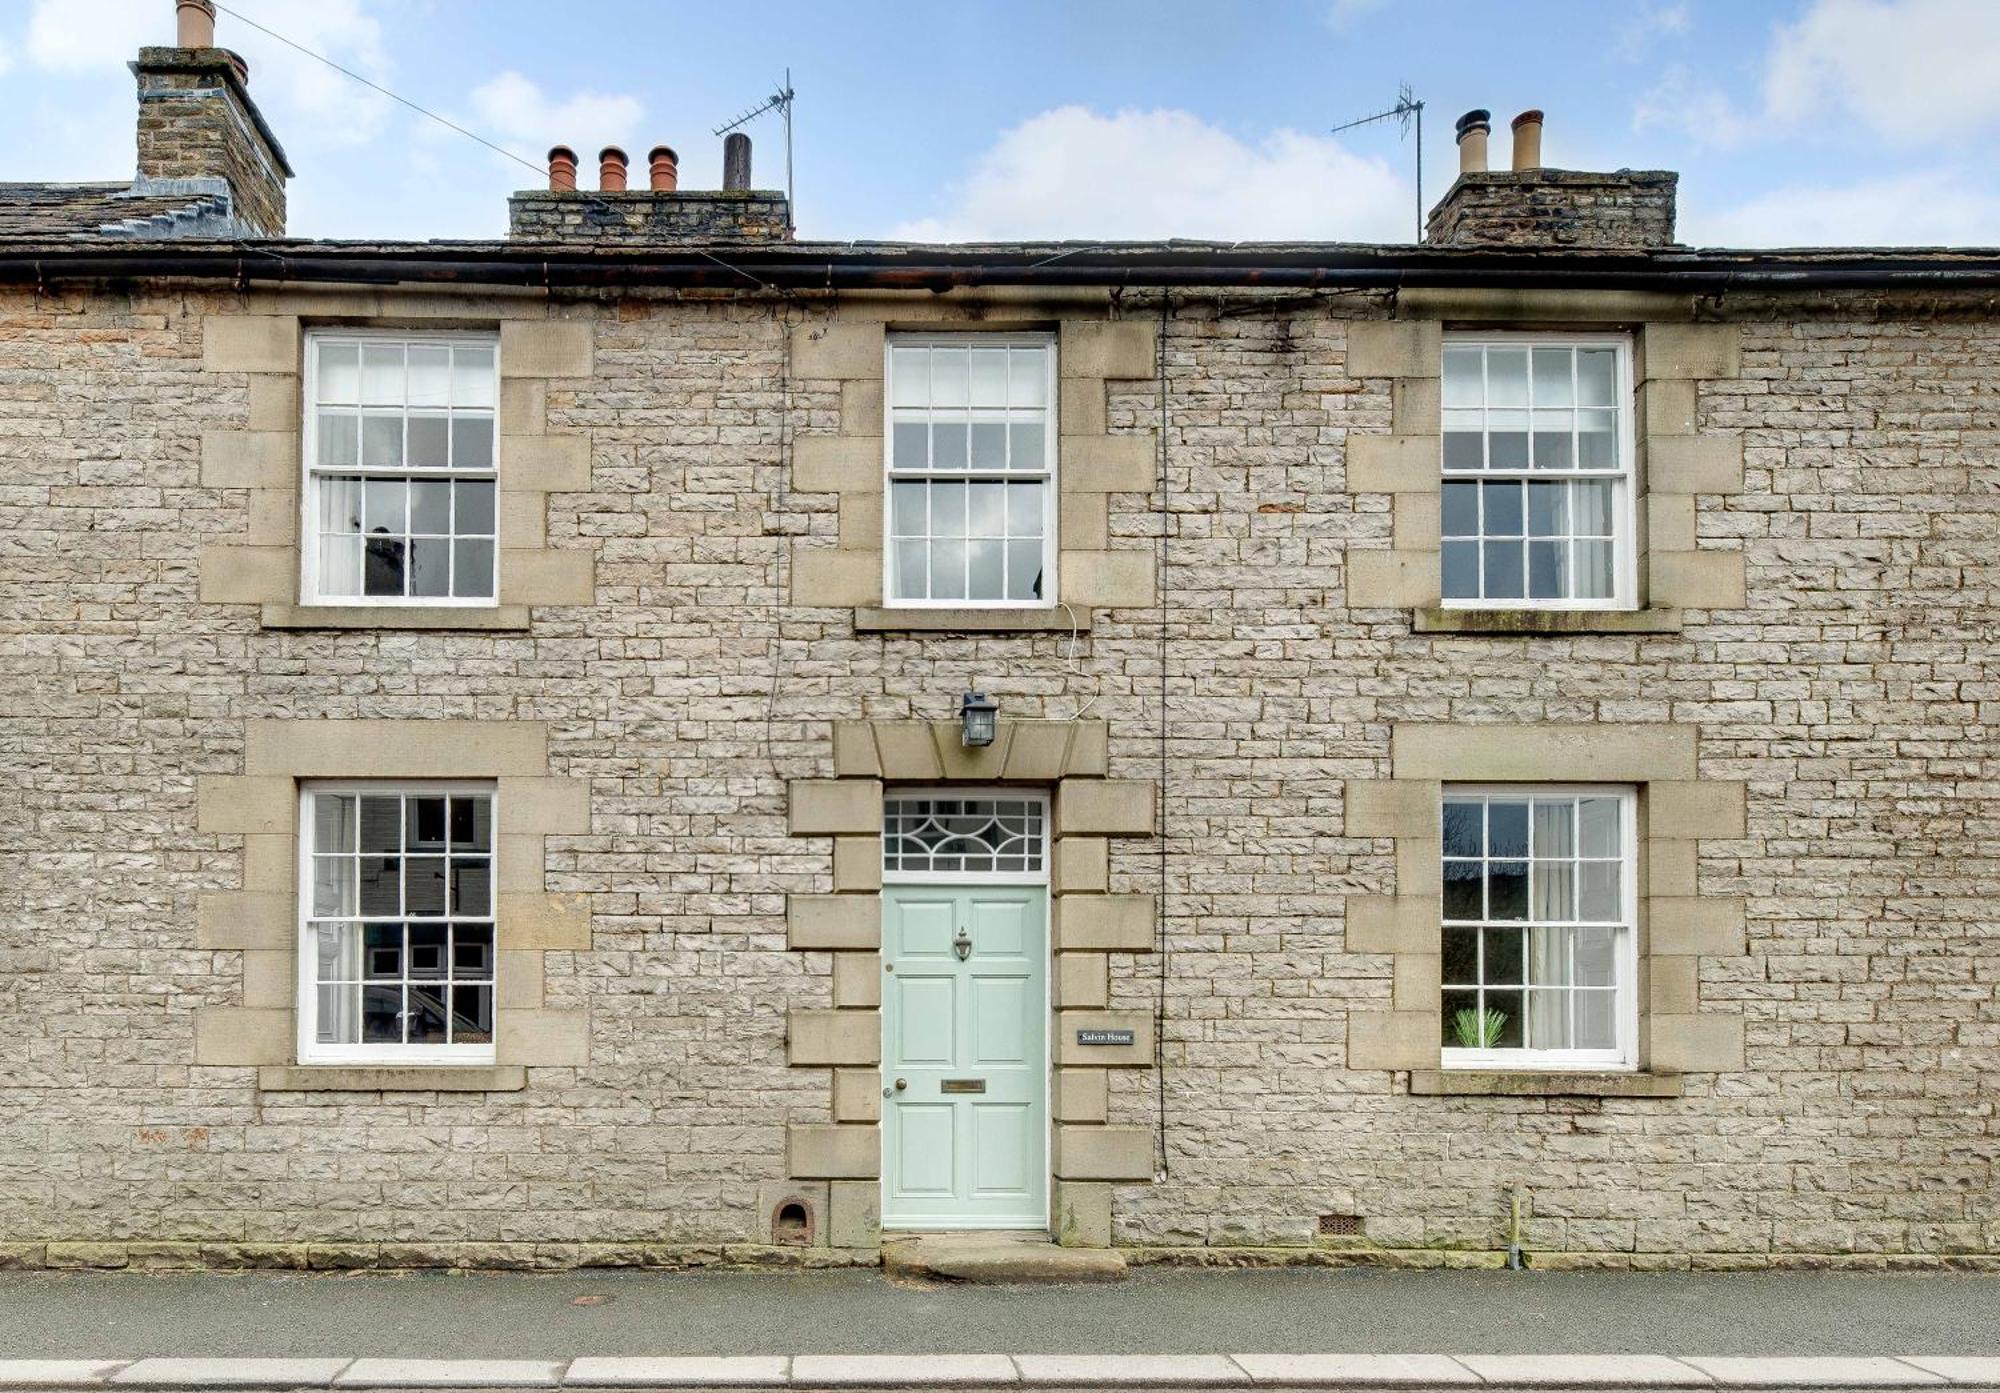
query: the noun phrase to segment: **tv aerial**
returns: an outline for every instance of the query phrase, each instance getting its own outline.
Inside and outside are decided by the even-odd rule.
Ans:
[[[1396,103],[1388,109],[1346,122],[1333,128],[1330,133],[1336,133],[1393,118],[1397,120],[1401,135],[1408,136],[1414,124],[1415,136],[1416,240],[1420,243],[1424,240],[1425,224],[1425,210],[1422,189],[1422,114],[1425,102],[1415,97],[1409,83],[1400,84]]]
[[[782,83],[777,90],[759,104],[742,112],[733,119],[715,128],[713,134],[723,136],[744,126],[768,112],[778,111],[784,124],[787,207],[792,211],[789,215],[795,224],[793,173],[793,107],[796,93],[791,85],[790,68],[786,68]]]

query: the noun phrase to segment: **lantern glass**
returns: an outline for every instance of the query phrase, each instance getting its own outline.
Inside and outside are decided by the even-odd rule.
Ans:
[[[995,739],[997,723],[997,703],[980,692],[965,692],[961,701],[962,745],[966,747],[989,747]]]

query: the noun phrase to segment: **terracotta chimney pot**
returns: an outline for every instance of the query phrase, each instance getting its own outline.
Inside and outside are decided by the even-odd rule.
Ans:
[[[621,192],[626,190],[628,158],[623,150],[616,147],[605,147],[600,153],[599,190],[603,192]]]
[[[175,0],[176,26],[176,46],[185,49],[203,49],[215,47],[215,8],[212,0]]]
[[[658,145],[649,152],[649,173],[651,190],[658,192],[671,192],[677,190],[677,153],[668,146]]]
[[[1490,129],[1490,112],[1484,109],[1474,109],[1461,116],[1456,123],[1456,135],[1461,161],[1461,173],[1484,172],[1488,169],[1488,137]]]
[[[577,156],[572,149],[563,145],[556,145],[549,150],[547,157],[549,189],[556,192],[567,192],[576,190]]]
[[[1516,116],[1512,122],[1513,142],[1512,167],[1515,172],[1542,168],[1541,150],[1544,114],[1540,109],[1529,109]]]

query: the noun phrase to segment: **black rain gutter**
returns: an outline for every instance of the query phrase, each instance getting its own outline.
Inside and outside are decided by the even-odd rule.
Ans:
[[[1110,256],[1033,250],[871,249],[827,255],[717,246],[714,253],[622,248],[611,254],[569,247],[333,249],[279,250],[267,245],[160,248],[49,245],[9,248],[0,243],[0,284],[39,285],[169,279],[222,280],[237,284],[471,285],[586,290],[664,287],[811,290],[892,289],[941,291],[976,286],[1264,287],[1303,290],[1435,288],[1614,289],[1710,294],[1731,290],[1902,289],[2000,289],[2000,255],[1797,257],[1779,253],[1628,256],[1540,255],[1391,248],[1379,252],[1165,248]]]

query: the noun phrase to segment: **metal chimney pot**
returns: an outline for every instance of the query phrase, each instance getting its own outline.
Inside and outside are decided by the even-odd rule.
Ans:
[[[723,191],[746,192],[752,188],[751,142],[749,137],[741,132],[732,132],[724,138],[724,172]]]
[[[1461,173],[1484,172],[1488,169],[1488,136],[1490,129],[1490,112],[1485,109],[1474,109],[1461,116],[1456,123],[1457,141],[1460,153]]]

